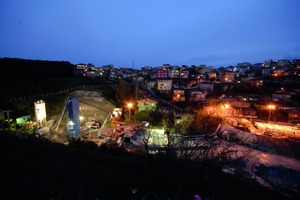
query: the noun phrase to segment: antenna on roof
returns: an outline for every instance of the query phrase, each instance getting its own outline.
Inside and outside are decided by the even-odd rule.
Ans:
[[[134,60],[133,62],[133,66],[132,66],[134,70]]]

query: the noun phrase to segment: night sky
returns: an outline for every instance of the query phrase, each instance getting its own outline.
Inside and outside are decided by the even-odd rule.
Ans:
[[[300,58],[300,0],[294,0],[104,0],[0,0],[0,57],[32,59],[58,61],[68,61],[73,64],[82,63],[91,63],[97,66],[112,64],[116,67],[131,67],[140,68],[144,66],[158,66],[167,63],[173,65],[198,65],[203,64],[216,67],[234,65],[238,63],[247,61],[251,63],[263,62],[268,59],[291,59]]]

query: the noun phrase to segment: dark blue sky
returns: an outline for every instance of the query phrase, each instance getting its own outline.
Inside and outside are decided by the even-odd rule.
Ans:
[[[193,64],[205,64],[216,67],[232,65],[247,61],[251,63],[262,62],[268,59],[289,59],[300,58],[300,17],[299,12],[300,0],[104,0],[0,0],[0,57],[9,57],[31,59],[62,61],[68,61],[74,64],[79,63],[91,63],[97,66],[112,64],[116,67],[132,67],[133,61],[136,69],[147,65],[156,66],[168,63],[172,65]]]

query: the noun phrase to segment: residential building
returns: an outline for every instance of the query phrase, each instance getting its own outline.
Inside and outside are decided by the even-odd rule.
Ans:
[[[180,68],[178,67],[173,67],[169,69],[169,77],[172,78],[179,78],[180,76]]]
[[[262,87],[263,85],[263,80],[261,79],[249,79],[251,80],[247,80],[246,82],[249,86],[254,87]]]
[[[208,82],[201,82],[200,85],[200,90],[203,91],[208,91],[206,92],[211,93],[213,91],[214,87],[214,83]]]
[[[274,64],[273,60],[271,59],[269,59],[265,61],[263,67],[269,68],[273,66]]]
[[[273,93],[272,96],[272,100],[275,101],[286,101],[290,100],[291,96],[290,94],[282,93]]]
[[[168,72],[169,71],[165,68],[160,68],[162,69],[158,69],[156,73],[156,76],[158,79],[163,78],[161,79],[168,78],[169,77]]]
[[[288,118],[289,122],[294,123],[299,123],[300,121],[300,110],[289,110],[285,111],[288,113]]]
[[[151,98],[143,98],[145,99],[138,100],[137,103],[138,111],[146,111],[155,110],[157,107],[158,101]]]
[[[180,72],[180,78],[184,78],[185,79],[189,78],[189,70],[187,69],[182,69]]]
[[[181,102],[185,101],[185,91],[182,89],[174,89],[173,92],[174,96],[173,94],[173,101],[176,102]]]
[[[157,88],[159,92],[164,93],[171,93],[171,92],[173,81],[172,79],[158,79],[157,82]]]
[[[191,91],[189,99],[190,102],[194,102],[205,101],[206,97],[206,94],[201,92],[202,91]]]
[[[235,79],[235,73],[230,71],[226,71],[224,75],[221,77],[221,81],[224,82],[233,82]]]
[[[281,59],[277,61],[277,65],[280,66],[284,67],[282,66],[288,66],[290,63],[290,61],[286,59]]]
[[[271,75],[271,69],[269,68],[262,68],[262,77],[266,77]]]

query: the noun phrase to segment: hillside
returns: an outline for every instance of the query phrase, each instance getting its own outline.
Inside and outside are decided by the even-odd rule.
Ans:
[[[273,199],[286,199],[276,191],[272,191],[259,185],[251,179],[243,176],[242,172],[234,175],[223,173],[217,163],[190,162],[184,166],[180,160],[169,160],[164,156],[155,156],[147,157],[137,154],[128,153],[120,149],[102,147],[98,148],[92,143],[73,142],[68,146],[54,143],[32,136],[18,136],[5,132],[0,132],[0,146],[2,171],[1,176],[1,196],[10,199],[142,199],[148,192],[149,198],[152,194],[156,194],[162,199],[192,199],[192,194],[198,194],[204,199],[225,199]],[[132,189],[137,189],[136,193],[132,193]]]
[[[56,115],[62,112],[59,109],[63,108],[64,101],[69,92],[75,89],[87,87],[100,90],[103,95],[112,102],[116,102],[115,95],[114,83],[110,83],[106,79],[96,78],[77,77],[73,76],[73,69],[74,65],[65,61],[52,61],[30,60],[11,58],[0,58],[1,73],[0,74],[0,110],[12,110],[11,117],[15,118],[20,116],[34,113],[33,106],[33,102],[42,99],[47,102],[48,110],[49,115]]]
[[[71,76],[73,72],[72,70],[74,66],[74,65],[69,62],[65,61],[58,61],[36,60],[22,59],[14,58],[0,58],[0,62],[1,72],[0,77],[5,77],[14,80],[31,78],[35,78],[58,77],[66,77]]]
[[[70,78],[72,75],[73,65],[68,62],[48,61],[30,60],[10,58],[0,58],[0,65],[1,69],[0,78],[0,94],[2,98],[0,100],[4,98],[16,97],[35,94],[50,91],[49,88],[50,87],[58,88],[56,79],[60,82],[59,80],[63,78]],[[64,88],[64,84],[61,84],[61,88]],[[44,82],[48,80],[53,80],[50,82]]]
[[[245,176],[244,171],[238,171],[233,175],[222,172],[222,165],[218,162],[197,162],[180,160],[171,155],[154,155],[130,153],[121,148],[116,148],[112,145],[98,147],[95,143],[72,141],[69,146],[51,142],[45,139],[23,134],[15,135],[4,130],[0,130],[0,146],[2,171],[1,178],[1,195],[9,199],[142,199],[147,195],[152,200],[156,194],[160,199],[192,199],[193,194],[198,194],[204,199],[252,199],[286,199],[279,190],[270,190],[263,187],[249,177]],[[60,114],[66,96],[71,88],[84,85],[96,86],[107,99],[114,100],[116,92],[113,83],[109,83],[104,79],[93,79],[71,76],[72,65],[67,62],[35,61],[16,59],[0,59],[1,72],[0,97],[0,109],[13,109],[12,117],[24,114],[34,114],[33,102],[41,98],[47,102],[47,108],[49,116]],[[235,163],[241,167],[244,163]],[[9,80],[3,79],[8,76]]]

